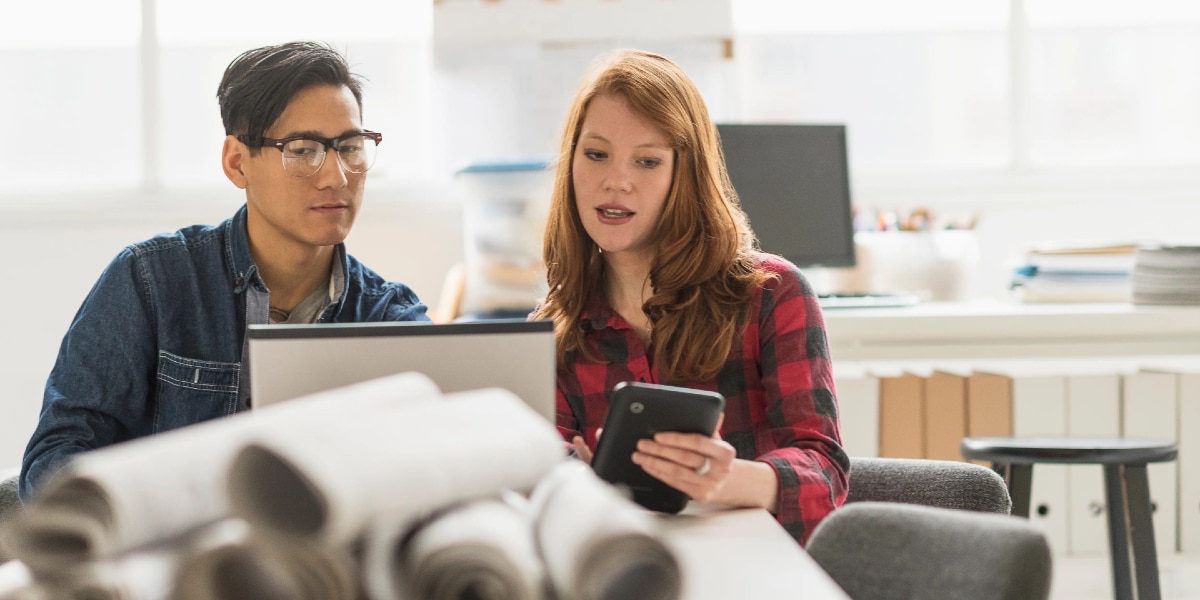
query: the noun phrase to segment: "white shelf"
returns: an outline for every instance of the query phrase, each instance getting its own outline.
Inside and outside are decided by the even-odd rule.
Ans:
[[[906,308],[826,310],[824,314],[833,360],[879,360],[1001,358],[1017,358],[1051,356],[1098,356],[1200,354],[1200,307],[1163,307],[1135,306],[1127,303],[1083,304],[1021,304],[998,302],[973,302],[969,303],[928,303]]]

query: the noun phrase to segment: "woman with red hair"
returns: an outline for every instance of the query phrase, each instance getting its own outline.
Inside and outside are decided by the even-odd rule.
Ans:
[[[557,424],[564,437],[588,461],[608,407],[607,393],[622,380],[661,383],[719,392],[727,398],[724,419],[713,437],[672,432],[641,441],[633,459],[649,474],[701,501],[768,509],[801,544],[818,522],[845,500],[850,462],[841,446],[837,407],[822,315],[812,288],[792,263],[760,251],[727,174],[718,136],[699,91],[678,65],[660,55],[624,50],[609,57],[583,82],[572,103],[563,134],[544,246],[550,293],[530,317],[555,321],[558,357]]]

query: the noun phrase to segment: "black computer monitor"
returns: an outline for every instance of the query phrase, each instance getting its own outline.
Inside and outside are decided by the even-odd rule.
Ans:
[[[855,265],[855,258],[845,125],[773,124],[717,124],[730,178],[764,251],[780,255],[800,267],[847,267]]]

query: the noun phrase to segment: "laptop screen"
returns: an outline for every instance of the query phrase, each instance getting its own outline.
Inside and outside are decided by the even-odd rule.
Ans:
[[[551,321],[501,320],[439,324],[424,322],[397,322],[350,324],[251,325],[248,329],[248,364],[251,405],[258,407],[395,373],[417,371],[429,377],[446,393],[490,387],[507,388],[551,422],[555,421],[555,342]]]

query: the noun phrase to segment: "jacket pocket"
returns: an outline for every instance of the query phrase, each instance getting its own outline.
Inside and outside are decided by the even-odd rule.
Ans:
[[[208,361],[182,357],[160,350],[157,374],[157,396],[154,408],[154,432],[161,432],[232,414],[237,410],[238,393],[240,382],[240,363]]]

